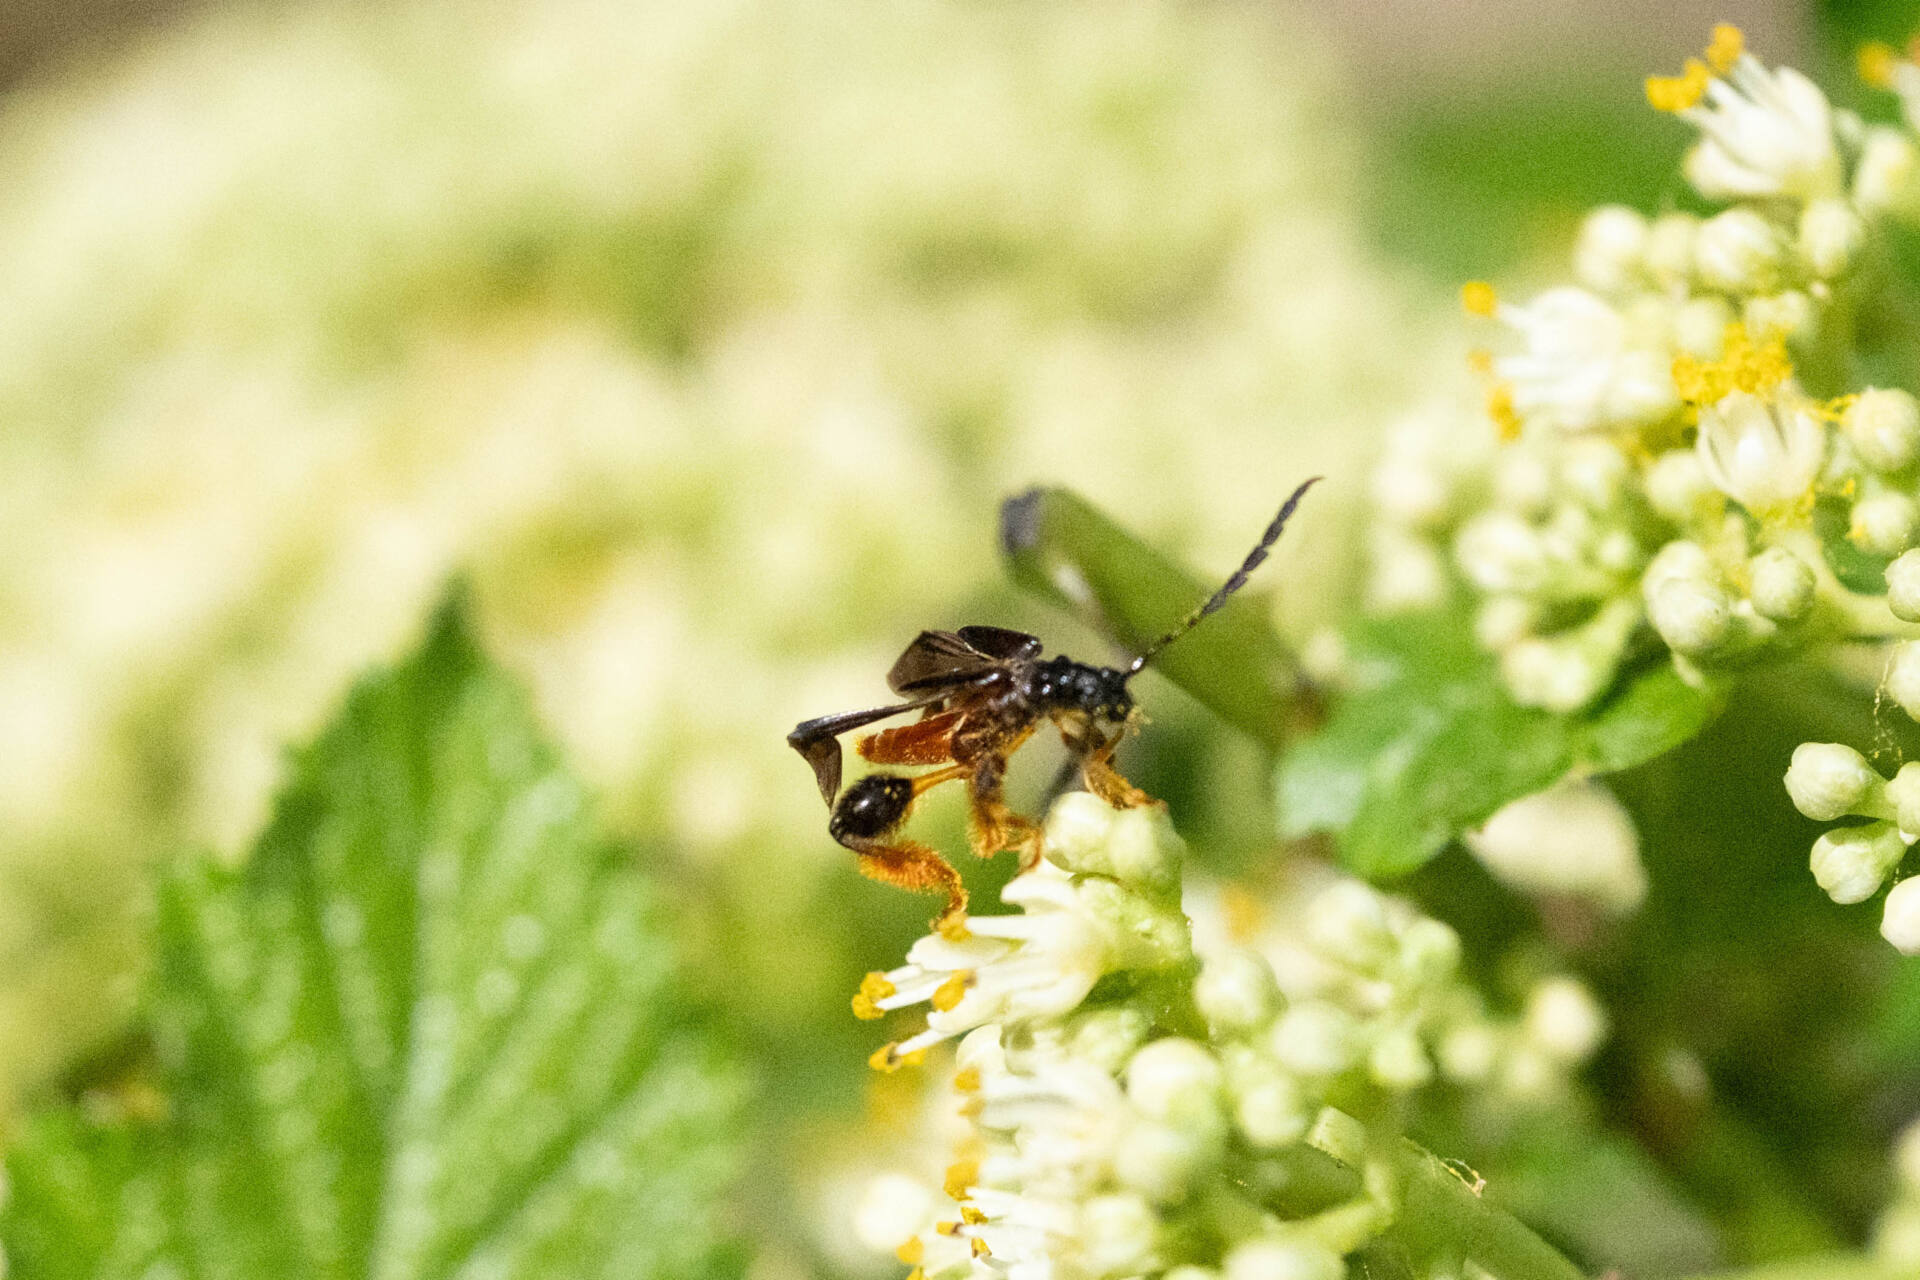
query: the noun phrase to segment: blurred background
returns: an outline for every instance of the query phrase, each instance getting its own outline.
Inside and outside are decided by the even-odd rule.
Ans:
[[[1209,574],[1233,564],[1287,488],[1313,470],[1332,479],[1265,579],[1280,626],[1302,639],[1352,594],[1353,521],[1373,438],[1409,408],[1464,386],[1452,298],[1465,276],[1523,277],[1560,260],[1580,211],[1608,199],[1652,209],[1672,200],[1685,129],[1645,110],[1640,77],[1675,68],[1716,19],[1742,23],[1753,48],[1842,84],[1857,39],[1907,35],[1904,5],[1664,1],[1352,0],[1337,4],[900,3],[896,0],[473,0],[388,4],[146,0],[17,0],[0,10],[0,1110],[49,1090],[121,1029],[139,978],[147,866],[183,847],[239,858],[265,818],[285,748],[323,723],[356,671],[405,650],[455,573],[473,582],[488,643],[522,675],[616,828],[680,895],[723,997],[757,1047],[795,1182],[831,1186],[849,1111],[872,1106],[846,993],[923,924],[927,905],[856,879],[783,732],[800,718],[876,702],[891,658],[921,626],[1012,624],[1090,659],[1105,643],[1014,597],[994,560],[997,502],[1033,482],[1067,482]],[[1272,839],[1261,760],[1156,681],[1133,775],[1175,803],[1209,859],[1230,867]],[[810,1200],[771,1187],[768,1214],[807,1214]],[[927,820],[958,834],[951,802]]]

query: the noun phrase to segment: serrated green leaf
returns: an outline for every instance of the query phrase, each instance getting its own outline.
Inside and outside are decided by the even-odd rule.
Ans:
[[[586,796],[536,730],[521,692],[482,659],[455,608],[444,613],[423,651],[402,667],[361,684],[334,725],[301,757],[271,826],[243,871],[188,864],[162,887],[152,1031],[168,1086],[169,1118],[152,1128],[97,1124],[77,1110],[40,1118],[8,1159],[16,1194],[0,1221],[16,1277],[136,1276],[157,1262],[178,1277],[344,1277],[691,1276],[709,1271],[718,1243],[713,1204],[730,1177],[739,1080],[675,994],[674,960],[661,909],[625,858],[594,835]]]
[[[1135,653],[1165,633],[1219,585],[1191,573],[1131,533],[1080,496],[1061,488],[1040,488],[1008,500],[1002,507],[1002,548],[1011,576],[1021,588],[1072,612]],[[1286,741],[1307,690],[1293,655],[1253,601],[1239,597],[1154,659],[1152,667],[1233,726],[1276,748]]]
[[[1494,661],[1474,644],[1467,622],[1452,613],[1440,612],[1359,624],[1348,637],[1348,651],[1360,685],[1337,708],[1319,732],[1295,745],[1281,761],[1275,780],[1282,834],[1293,838],[1317,831],[1337,832],[1342,861],[1363,876],[1391,876],[1413,870],[1508,802],[1545,788],[1576,767],[1602,773],[1628,768],[1676,746],[1710,723],[1724,701],[1719,685],[1691,686],[1665,663],[1630,671],[1615,691],[1594,707],[1570,717],[1522,707],[1510,698]]]

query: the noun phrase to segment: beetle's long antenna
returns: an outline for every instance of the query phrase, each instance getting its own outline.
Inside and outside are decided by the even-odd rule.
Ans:
[[[1182,620],[1178,626],[1157,640],[1131,662],[1126,672],[1129,678],[1141,671],[1156,654],[1189,631],[1207,616],[1222,607],[1233,594],[1246,584],[1250,576],[1268,557],[1270,550],[1281,535],[1288,521],[1307,490],[1324,477],[1314,476],[1302,483],[1285,501],[1257,544],[1240,566],[1212,596]]]

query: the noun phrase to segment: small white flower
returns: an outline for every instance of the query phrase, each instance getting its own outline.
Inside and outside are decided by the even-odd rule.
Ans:
[[[1624,807],[1605,786],[1589,779],[1564,783],[1505,805],[1478,832],[1466,833],[1467,847],[1501,880],[1529,892],[1574,895],[1590,899],[1611,912],[1632,910],[1644,897],[1648,882],[1640,860],[1638,833]]]
[[[1207,956],[1194,986],[1194,1002],[1211,1028],[1222,1033],[1244,1033],[1265,1026],[1276,1014],[1282,1002],[1273,970],[1258,953],[1244,947],[1231,947]]]
[[[1771,293],[1778,288],[1786,245],[1783,237],[1765,217],[1745,207],[1726,210],[1701,225],[1695,243],[1695,268],[1700,281],[1707,287],[1742,296]]]
[[[1812,608],[1816,596],[1817,582],[1814,572],[1802,558],[1785,548],[1772,547],[1752,558],[1748,565],[1750,588],[1749,593],[1756,611],[1762,616],[1778,622],[1792,622],[1805,617]]]
[[[1866,225],[1860,214],[1849,201],[1838,198],[1826,198],[1810,202],[1801,214],[1798,230],[1798,246],[1801,254],[1817,276],[1832,280],[1845,274],[1857,259],[1866,238]]]
[[[1740,54],[1725,78],[1715,77],[1706,86],[1705,101],[1677,113],[1700,129],[1702,138],[1685,160],[1685,174],[1701,194],[1713,199],[1784,197],[1810,199],[1840,192],[1841,166],[1835,138],[1832,110],[1824,94],[1806,76],[1790,68],[1767,69],[1750,55]]]
[[[1920,209],[1920,147],[1903,131],[1888,127],[1875,127],[1868,130],[1855,169],[1853,197],[1857,206],[1867,214],[1894,213],[1911,216]]]
[[[1881,931],[1884,938],[1904,955],[1920,955],[1920,877],[1909,877],[1895,885],[1889,893],[1884,907]]]
[[[1705,473],[1717,488],[1758,516],[1781,516],[1798,508],[1809,495],[1826,456],[1826,428],[1808,405],[1736,391],[1701,412],[1697,449]]]
[[[1634,344],[1627,318],[1603,299],[1584,289],[1564,287],[1547,290],[1526,305],[1500,304],[1497,318],[1520,332],[1527,350],[1494,360],[1494,374],[1511,387],[1513,406],[1523,419],[1553,429],[1575,432],[1638,424],[1662,418],[1678,406],[1668,358],[1663,352]]]
[[[1575,1064],[1587,1058],[1605,1038],[1608,1028],[1606,1014],[1584,984],[1568,976],[1545,979],[1535,986],[1529,996],[1524,1021],[1525,1034],[1536,1048],[1561,1064]]]
[[[1912,718],[1920,722],[1920,641],[1900,641],[1891,647],[1883,680],[1885,692]]]
[[[1843,744],[1808,742],[1796,746],[1785,779],[1785,786],[1797,810],[1805,816],[1817,821],[1830,822],[1858,811],[1858,807],[1883,780],[1858,751]]]
[[[1842,415],[1841,431],[1863,462],[1878,471],[1895,472],[1904,469],[1920,456],[1920,404],[1907,392],[1895,389],[1869,388],[1855,397]]]
[[[1887,598],[1890,611],[1903,621],[1920,621],[1920,550],[1909,550],[1891,562],[1886,570]]]
[[[1840,828],[1824,833],[1815,843],[1810,860],[1810,866],[1817,883],[1836,902],[1844,905],[1863,901],[1877,891],[1887,876],[1902,859],[1908,846],[1893,823],[1871,822],[1859,826]]]
[[[1893,489],[1867,493],[1853,505],[1850,515],[1849,538],[1864,550],[1875,555],[1896,556],[1911,548],[1920,537],[1920,507],[1906,494]]]
[[[1607,205],[1594,209],[1583,221],[1575,244],[1574,271],[1580,282],[1601,293],[1614,294],[1627,291],[1643,268],[1650,230],[1647,219],[1637,211],[1621,205]]]

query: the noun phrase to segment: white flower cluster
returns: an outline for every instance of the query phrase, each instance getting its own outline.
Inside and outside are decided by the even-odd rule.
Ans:
[[[993,601],[992,513],[1008,482],[1074,463],[1073,481],[1155,537],[1224,563],[1273,497],[1272,422],[1299,421],[1284,471],[1353,472],[1369,415],[1417,380],[1396,299],[1352,229],[1344,127],[1324,104],[1325,63],[1297,20],[1171,3],[1002,7],[867,0],[605,4],[592,0],[405,0],[274,13],[215,6],[119,53],[9,92],[0,143],[0,600],[0,1104],[111,1030],[142,931],[116,908],[137,901],[142,859],[180,846],[242,851],[264,817],[286,745],[314,731],[358,671],[407,648],[452,574],[467,573],[486,642],[532,684],[542,712],[617,823],[689,862],[735,920],[744,1016],[786,1020],[819,1007],[848,939],[821,927],[820,891],[852,873],[777,726],[870,696],[900,645],[960,600]]]
[[[1515,304],[1480,282],[1462,290],[1466,309],[1507,331],[1497,350],[1474,354],[1493,428],[1471,427],[1470,465],[1435,466],[1460,425],[1428,422],[1424,440],[1396,434],[1378,477],[1374,608],[1430,607],[1447,598],[1456,570],[1476,608],[1478,633],[1519,702],[1569,713],[1605,695],[1624,660],[1663,648],[1686,675],[1827,635],[1884,634],[1909,612],[1920,618],[1920,563],[1892,607],[1851,592],[1830,565],[1837,541],[1854,560],[1883,565],[1920,546],[1920,405],[1904,390],[1837,384],[1850,359],[1854,315],[1878,284],[1874,245],[1886,222],[1920,214],[1920,142],[1909,129],[1866,126],[1794,70],[1769,70],[1746,52],[1738,29],[1723,26],[1681,76],[1649,80],[1648,98],[1699,130],[1684,172],[1703,197],[1729,205],[1708,217],[1604,207],[1587,217],[1573,251],[1573,280]],[[1920,85],[1904,70],[1889,83]]]
[[[1903,764],[1891,780],[1883,778],[1858,751],[1843,744],[1808,742],[1796,748],[1784,784],[1800,813],[1822,823],[1858,816],[1867,822],[1835,827],[1820,835],[1813,846],[1810,866],[1817,881],[1836,903],[1854,904],[1874,896],[1899,868],[1908,850],[1920,836],[1920,761]],[[1905,955],[1920,955],[1920,878],[1900,879],[1886,896],[1881,931],[1884,937]]]
[[[1441,1077],[1478,1086],[1497,1081],[1522,1098],[1551,1097],[1606,1035],[1606,1018],[1582,985],[1562,977],[1541,982],[1518,1021],[1496,1022],[1458,976],[1459,940],[1449,928],[1357,882],[1325,874],[1257,923],[1233,905],[1204,913],[1196,941],[1180,908],[1180,843],[1161,808],[1115,810],[1085,793],[1058,802],[1047,820],[1048,863],[1012,883],[1006,895],[1024,914],[970,919],[972,938],[956,942],[934,934],[916,943],[902,969],[870,975],[853,1004],[863,1018],[926,1002],[927,1028],[877,1052],[873,1065],[890,1071],[958,1035],[954,1094],[971,1127],[944,1179],[953,1206],[939,1216],[895,1174],[878,1179],[857,1218],[863,1240],[896,1251],[920,1276],[1068,1280],[1160,1275],[1186,1280],[1342,1277],[1342,1257],[1391,1225],[1397,1198],[1390,1184],[1363,1178],[1341,1202],[1303,1207],[1282,1195],[1300,1158],[1367,1165],[1367,1134],[1344,1108],[1367,1109]]]

